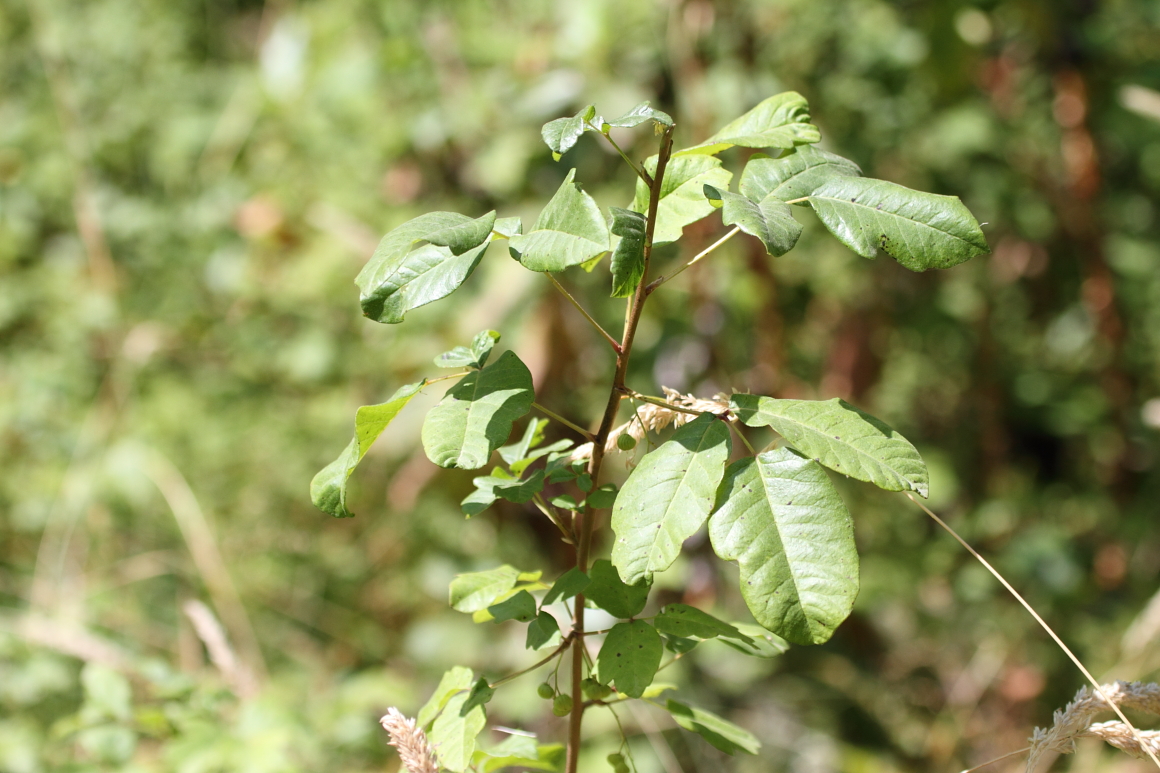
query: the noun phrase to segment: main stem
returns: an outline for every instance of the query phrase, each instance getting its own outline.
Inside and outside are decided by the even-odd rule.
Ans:
[[[655,173],[651,181],[643,254],[643,274],[632,298],[625,324],[608,401],[600,425],[593,442],[593,448],[588,470],[594,486],[598,485],[606,444],[623,396],[630,354],[643,307],[648,295],[646,288],[655,227],[663,179],[672,150],[672,125],[666,129],[662,139]],[[573,694],[573,707],[569,721],[569,735],[565,773],[577,773],[580,748],[582,722],[585,705],[581,686],[585,651],[584,595],[580,594],[574,597],[573,635],[576,639],[572,651],[571,677]],[[579,535],[576,553],[576,568],[587,573],[595,517],[595,513],[591,505],[586,505],[583,513],[573,515],[573,533]]]

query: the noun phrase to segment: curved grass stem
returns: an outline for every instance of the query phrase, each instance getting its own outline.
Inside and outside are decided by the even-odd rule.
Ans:
[[[1132,732],[1140,746],[1159,769],[1160,762],[1140,735],[1138,731],[1114,702],[1109,699],[1102,689],[1100,684],[1049,625],[1010,583],[951,527],[910,493],[906,491],[906,496],[947,532],[994,576],[1041,626],[1092,685],[1095,691]]]
[[[734,227],[732,230],[694,257],[671,274],[667,275],[662,275],[645,287],[646,294],[650,294],[662,285],[680,274],[710,254],[728,241],[740,231],[740,227]]]

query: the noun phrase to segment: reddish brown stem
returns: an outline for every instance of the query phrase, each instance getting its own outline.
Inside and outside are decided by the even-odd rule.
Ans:
[[[648,295],[646,288],[654,234],[663,178],[672,150],[672,126],[666,129],[661,143],[656,171],[652,178],[643,251],[644,268],[642,278],[634,293],[626,320],[609,397],[600,426],[594,438],[589,470],[593,487],[598,485],[606,444],[623,396],[630,354],[643,307]],[[581,593],[574,598],[573,632],[578,641],[572,652],[572,670],[573,709],[570,715],[566,773],[577,773],[583,713],[586,706],[581,688],[585,649],[584,597]],[[576,568],[587,573],[594,525],[595,511],[587,505],[584,512],[573,515],[573,533],[579,535],[576,557]]]

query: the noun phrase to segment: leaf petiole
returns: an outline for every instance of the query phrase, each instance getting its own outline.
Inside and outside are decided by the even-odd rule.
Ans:
[[[537,402],[533,402],[532,407],[554,420],[568,427],[578,433],[591,443],[595,440],[594,436],[583,428],[548,409]]]
[[[601,128],[596,126],[587,120],[585,123],[593,130],[602,135],[620,155],[623,159],[644,182],[647,186],[651,186],[653,181],[646,171],[640,167],[628,157],[616,142],[611,137],[609,133],[605,133]]]
[[[548,663],[553,659],[561,655],[573,642],[573,635],[569,634],[559,646],[559,647],[546,657],[532,665],[524,669],[505,676],[488,686],[493,689],[528,673]]]
[[[559,292],[561,292],[567,299],[588,321],[605,339],[612,347],[617,354],[621,354],[621,344],[612,337],[555,278],[550,272],[544,272],[545,274]]]
[[[662,275],[645,287],[645,293],[650,294],[663,284],[677,276],[714,251],[728,241],[740,231],[740,227],[734,227],[732,230],[701,252],[695,256],[685,264],[669,275]]]

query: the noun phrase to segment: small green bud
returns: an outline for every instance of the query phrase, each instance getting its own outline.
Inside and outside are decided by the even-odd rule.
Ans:
[[[560,693],[555,696],[553,703],[552,711],[555,716],[560,717],[566,716],[572,711],[573,705],[573,701],[570,695]]]
[[[538,686],[537,691],[539,697],[546,699],[550,699],[554,698],[556,694],[555,690],[551,684],[546,681]]]
[[[637,440],[628,434],[621,434],[617,439],[617,447],[621,450],[625,451],[632,450],[637,444]]]
[[[626,773],[630,770],[623,754],[619,753],[615,753],[608,755],[607,760],[616,773]]]

